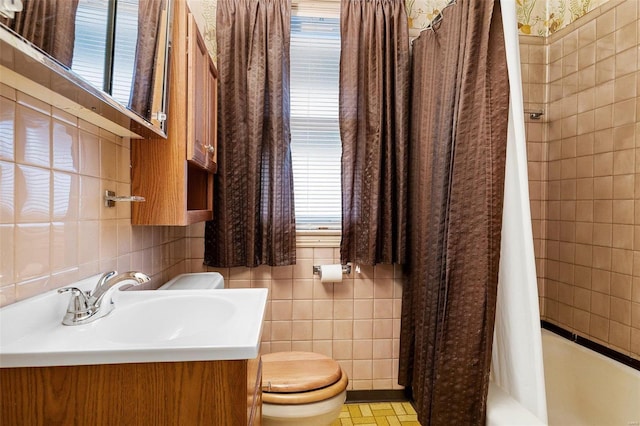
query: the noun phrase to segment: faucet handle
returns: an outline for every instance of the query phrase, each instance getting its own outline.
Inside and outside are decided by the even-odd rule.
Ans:
[[[69,302],[66,313],[62,322],[65,325],[75,325],[80,321],[88,318],[95,314],[95,308],[92,306],[86,293],[76,287],[66,287],[58,289],[59,294],[71,292],[72,296]]]

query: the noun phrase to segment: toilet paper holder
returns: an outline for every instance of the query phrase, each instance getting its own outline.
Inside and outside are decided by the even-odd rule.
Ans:
[[[350,274],[351,272],[351,264],[343,264],[342,267],[342,273],[345,274]],[[314,265],[313,268],[313,274],[315,275],[319,275],[320,273],[321,266],[319,265]]]

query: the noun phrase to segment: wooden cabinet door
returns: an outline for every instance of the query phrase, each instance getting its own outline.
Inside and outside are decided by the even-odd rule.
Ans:
[[[209,54],[203,39],[198,30],[193,16],[189,13],[188,28],[188,88],[187,125],[187,160],[203,168],[207,168],[208,146],[208,107],[209,97],[208,92]]]
[[[208,87],[207,86],[208,102],[208,124],[207,128],[208,132],[207,143],[204,147],[207,153],[207,164],[206,168],[214,174],[217,170],[217,110],[218,76],[216,68],[212,61],[209,62],[207,77]]]

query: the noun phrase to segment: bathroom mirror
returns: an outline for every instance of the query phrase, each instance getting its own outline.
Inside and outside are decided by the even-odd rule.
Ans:
[[[166,91],[171,25],[171,0],[12,0],[21,12],[0,11],[0,70],[3,82],[81,117],[88,112],[98,114],[98,124],[110,122],[131,133],[115,132],[124,136],[165,137]],[[26,80],[37,83],[36,88],[24,90],[22,86]],[[61,102],[56,95],[65,97],[70,103]]]

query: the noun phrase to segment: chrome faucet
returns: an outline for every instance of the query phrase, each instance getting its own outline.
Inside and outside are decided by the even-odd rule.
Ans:
[[[107,315],[113,310],[114,306],[112,295],[115,290],[126,284],[131,284],[136,286],[150,280],[150,277],[143,273],[132,271],[126,272],[118,275],[116,271],[111,271],[103,274],[96,285],[95,290],[85,292],[75,287],[65,287],[58,290],[58,293],[72,292],[72,295],[66,313],[62,321],[63,325],[79,325],[92,322]]]

